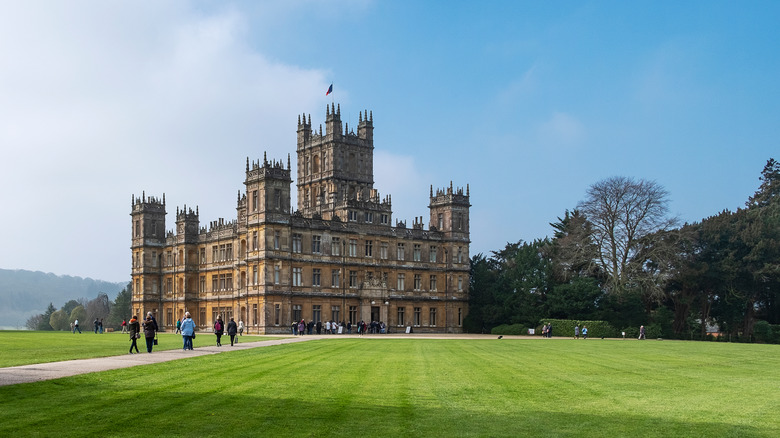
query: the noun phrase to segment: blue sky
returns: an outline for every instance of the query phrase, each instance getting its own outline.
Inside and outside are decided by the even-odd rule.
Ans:
[[[245,158],[294,159],[297,115],[310,113],[315,127],[324,122],[326,103],[339,103],[344,121],[354,126],[361,110],[373,111],[375,130],[375,186],[382,196],[392,194],[395,219],[428,218],[428,188],[470,185],[472,254],[502,249],[506,243],[548,237],[551,223],[582,199],[588,186],[602,179],[620,175],[657,181],[669,191],[671,213],[688,222],[742,206],[759,185],[758,175],[769,157],[780,158],[780,48],[780,2],[537,2],[313,1],[253,2],[0,2],[0,141],[5,155],[0,164],[2,202],[0,266],[119,281],[130,279],[130,200],[132,194],[167,195],[169,229],[177,206],[198,206],[202,225],[218,218],[234,219],[237,192],[243,188]],[[333,82],[334,93],[326,98],[325,90]]]

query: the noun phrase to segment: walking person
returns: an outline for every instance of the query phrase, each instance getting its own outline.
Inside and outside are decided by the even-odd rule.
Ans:
[[[121,325],[122,327],[122,334],[127,333],[127,322],[124,318]]]
[[[645,334],[645,328],[642,324],[642,326],[640,326],[639,336],[638,339],[640,340],[644,340],[646,339]]]
[[[193,350],[193,340],[195,337],[195,324],[191,317],[190,312],[185,312],[184,318],[181,322],[181,332],[183,340],[183,350]]]
[[[143,324],[143,329],[146,342],[147,352],[151,353],[157,330],[156,325],[151,316],[147,316],[146,320]]]
[[[221,337],[224,333],[224,325],[220,315],[218,316],[216,321],[214,325],[214,332],[216,336],[216,344],[218,347],[221,346]]]
[[[583,339],[587,339],[588,331],[587,327],[585,326],[583,326],[582,329],[582,333]]]
[[[235,322],[233,317],[231,317],[229,322],[227,326],[227,332],[230,337],[231,345],[232,346],[234,346],[234,342],[237,343],[237,341],[236,336],[238,331],[238,327],[236,323]]]
[[[244,326],[243,320],[240,320],[238,324],[238,330],[239,336],[243,336]]]
[[[298,324],[298,334],[302,337],[305,333],[306,328],[306,324],[304,319],[302,319]]]
[[[102,317],[99,321],[98,325],[99,329],[99,334],[103,334],[104,330],[103,323],[103,319]]]
[[[139,353],[137,345],[137,340],[139,336],[140,330],[140,325],[136,317],[137,316],[133,316],[130,321],[128,327],[129,334],[131,342],[129,354],[133,354],[133,349],[135,349],[135,353]]]
[[[79,322],[76,318],[73,324],[73,334],[74,332],[74,335],[77,330],[80,334],[82,333],[79,327]]]
[[[175,334],[177,334],[181,333],[181,323],[182,323],[181,319],[177,319],[176,325],[176,329]]]
[[[574,331],[574,335],[575,339],[579,339],[580,331],[580,329],[578,325],[575,325]]]
[[[98,334],[99,319],[98,321],[97,317],[94,321],[93,326],[94,324],[94,333],[97,334]]]

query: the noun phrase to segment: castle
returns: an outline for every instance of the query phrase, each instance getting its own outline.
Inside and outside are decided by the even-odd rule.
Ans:
[[[218,316],[242,321],[251,334],[289,333],[292,321],[384,322],[390,331],[461,333],[468,302],[469,272],[469,189],[430,189],[430,222],[426,230],[421,217],[414,219],[411,227],[400,221],[393,225],[390,195],[382,199],[373,185],[373,113],[361,112],[356,132],[342,125],[340,107],[332,104],[326,108],[325,129],[312,130],[311,116],[299,116],[297,132],[297,211],[291,209],[291,170],[289,154],[286,165],[280,161],[246,161],[245,192],[238,192],[236,220],[219,219],[201,227],[198,208],[176,208],[175,231],[166,231],[166,202],[164,197],[132,197],[132,311],[140,316],[151,310],[162,329],[171,330],[187,310],[201,330],[210,328]]]

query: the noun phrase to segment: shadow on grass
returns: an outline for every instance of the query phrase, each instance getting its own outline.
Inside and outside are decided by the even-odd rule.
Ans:
[[[329,395],[326,388],[319,394],[307,394],[298,398],[265,396],[258,394],[238,394],[236,386],[201,388],[188,392],[185,377],[174,377],[176,390],[151,388],[129,391],[134,395],[126,396],[121,392],[123,387],[144,387],[144,381],[125,373],[105,374],[101,380],[85,380],[78,377],[0,388],[0,400],[4,400],[0,416],[0,436],[133,436],[141,429],[157,436],[297,436],[485,437],[534,436],[541,437],[592,436],[695,437],[740,437],[777,436],[778,430],[760,429],[754,426],[721,422],[717,419],[688,421],[660,417],[652,414],[607,414],[575,412],[547,412],[519,405],[512,409],[501,411],[485,406],[470,406],[468,400],[458,400],[447,406],[426,406],[431,400],[410,398],[384,403],[380,393],[373,402],[361,402],[367,397]]]

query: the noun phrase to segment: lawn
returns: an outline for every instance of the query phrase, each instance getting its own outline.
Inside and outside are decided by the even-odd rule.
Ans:
[[[0,436],[127,436],[141,434],[160,436],[270,436],[498,437],[537,436],[609,437],[614,436],[715,437],[780,436],[780,376],[777,370],[780,354],[779,346],[669,341],[476,339],[466,340],[348,338],[328,339],[224,353],[42,382],[0,387]]]
[[[118,333],[95,334],[94,332],[73,333],[67,332],[0,331],[0,367],[4,367],[66,360],[113,356],[128,353],[130,345],[129,335]],[[170,333],[159,333],[158,338],[158,346],[153,347],[155,351],[177,349],[182,348],[182,336]],[[216,337],[212,334],[204,334],[195,337],[194,346],[214,345]],[[241,342],[246,342],[276,339],[276,337],[258,336],[241,336]],[[146,351],[145,339],[137,339],[138,348],[142,352]],[[229,336],[223,336],[223,343],[230,344]]]

